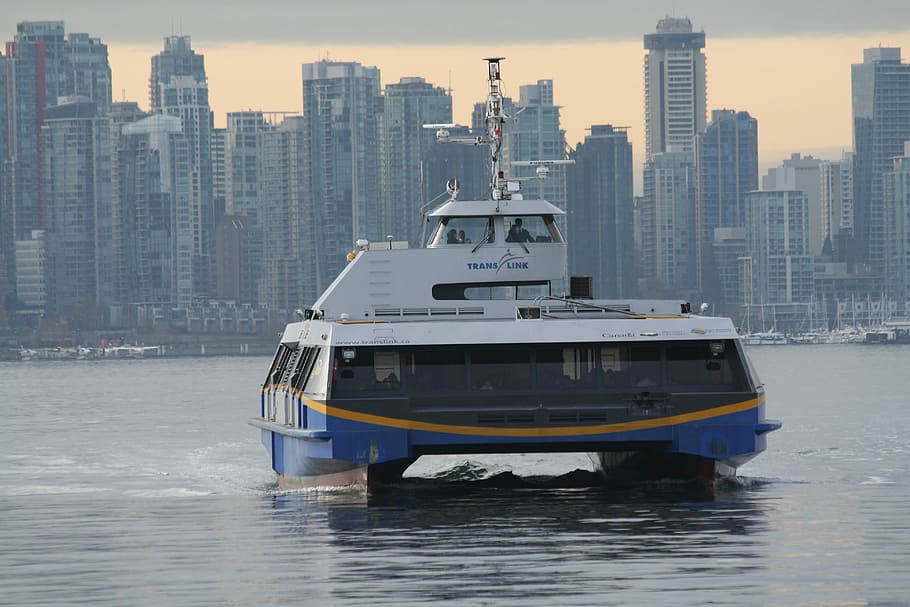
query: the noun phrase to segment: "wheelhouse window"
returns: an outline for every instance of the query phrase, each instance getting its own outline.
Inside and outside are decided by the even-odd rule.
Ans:
[[[443,217],[439,222],[430,240],[430,245],[463,244],[474,244],[493,240],[493,230],[492,217]]]
[[[564,242],[564,238],[558,228],[553,215],[524,215],[520,216],[505,216],[506,242],[536,242],[540,243],[559,242]]]

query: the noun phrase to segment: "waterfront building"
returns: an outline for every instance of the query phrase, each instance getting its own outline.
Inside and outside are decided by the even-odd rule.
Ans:
[[[704,130],[706,125],[706,60],[703,50],[705,46],[705,32],[693,32],[692,23],[688,18],[676,18],[667,16],[659,21],[655,32],[644,35],[644,47],[648,52],[644,60],[645,102],[645,124],[646,158],[650,159],[655,154],[671,151],[694,152],[695,136]]]
[[[696,143],[697,160],[696,209],[697,242],[696,249],[697,285],[706,301],[710,301],[720,305],[724,304],[723,294],[736,292],[722,286],[723,273],[714,258],[716,230],[720,228],[740,228],[743,224],[743,202],[745,193],[758,189],[758,122],[746,112],[724,109],[713,111],[711,121],[704,131],[697,136]],[[720,248],[727,248],[721,243]]]
[[[883,191],[884,205],[887,213],[885,219],[886,230],[885,267],[884,278],[886,299],[897,301],[903,314],[910,314],[910,307],[906,307],[905,303],[910,303],[910,140],[905,145],[904,154],[894,158],[891,170],[884,175]]]
[[[31,233],[30,238],[15,241],[15,258],[17,266],[15,275],[16,281],[16,291],[18,299],[27,309],[19,312],[40,316],[46,314],[47,294],[47,248],[44,230],[36,230]]]
[[[310,286],[315,294],[321,293],[346,265],[346,255],[353,247],[356,239],[364,238],[374,240],[386,238],[380,229],[378,202],[381,198],[377,125],[382,106],[379,69],[354,62],[339,62],[324,60],[302,65],[303,93],[303,114],[306,132],[305,151],[305,215],[312,224],[315,236],[315,258],[308,258],[308,263],[319,269],[316,279]]]
[[[884,174],[892,168],[892,158],[902,155],[904,142],[910,138],[910,65],[901,62],[901,48],[877,47],[864,49],[863,64],[852,64],[852,78],[854,165],[853,233],[861,258],[879,272],[884,272],[886,260],[887,218],[890,213],[885,207],[883,192]]]
[[[569,274],[573,276],[591,276],[594,298],[618,298],[634,296],[636,287],[634,230],[633,223],[633,186],[632,145],[628,140],[627,129],[610,125],[593,125],[583,143],[579,143],[570,157],[575,163],[567,167],[568,195],[568,230],[573,236],[568,245]]]
[[[748,274],[751,292],[746,299],[752,327],[773,328],[786,332],[805,330],[813,295],[813,262],[809,251],[808,196],[802,191],[763,190],[746,193],[744,223],[746,242],[744,258],[748,260]]]

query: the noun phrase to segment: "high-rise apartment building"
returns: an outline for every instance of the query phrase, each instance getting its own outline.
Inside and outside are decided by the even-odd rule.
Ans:
[[[861,258],[879,272],[884,272],[888,209],[884,207],[883,187],[884,174],[892,168],[892,158],[902,155],[904,142],[910,138],[910,64],[902,63],[900,48],[877,47],[864,50],[864,62],[852,66],[854,165],[853,233]]]
[[[190,36],[170,36],[165,38],[164,50],[151,59],[150,92],[151,112],[174,116],[180,119],[185,137],[189,146],[192,171],[193,212],[195,219],[193,223],[198,232],[195,236],[192,257],[195,268],[194,274],[200,282],[195,289],[199,295],[213,295],[215,290],[214,269],[214,237],[217,221],[213,190],[213,170],[211,154],[211,139],[212,119],[203,56],[198,54],[192,49]]]
[[[696,140],[697,189],[696,194],[696,215],[697,237],[696,250],[698,277],[697,284],[706,301],[722,304],[723,289],[714,255],[715,230],[719,228],[737,228],[743,225],[743,201],[745,193],[758,189],[758,122],[747,113],[725,109],[712,111],[712,120]]]
[[[851,258],[843,249],[852,240],[853,224],[853,154],[845,151],[840,161],[824,161],[820,162],[822,230],[825,243],[829,243],[831,248],[830,254],[839,261],[846,261]]]
[[[225,213],[232,216],[243,215],[255,220],[257,211],[259,146],[259,133],[273,129],[272,123],[264,112],[248,110],[227,113],[224,154],[225,204]]]
[[[114,287],[112,278],[114,258],[111,239],[111,156],[110,115],[98,116],[95,103],[86,97],[60,98],[56,105],[46,109],[41,131],[42,175],[45,209],[45,229],[47,252],[47,301],[49,312],[76,322],[81,329],[94,328],[101,316],[97,313],[112,302]]]
[[[560,125],[560,106],[554,105],[553,80],[539,80],[536,84],[520,86],[519,104],[511,108],[510,119],[505,129],[503,161],[508,169],[507,175],[511,177],[526,178],[535,176],[535,167],[509,166],[516,161],[551,160],[564,160],[566,156],[565,132]],[[544,199],[565,210],[566,206],[566,167],[562,165],[549,166],[549,173],[546,179],[532,179],[522,184],[523,195],[527,198]]]
[[[653,155],[646,165],[644,171],[644,195],[640,209],[641,241],[641,275],[643,279],[642,294],[649,297],[660,296],[691,296],[695,289],[696,264],[695,175],[693,154],[689,152],[666,152]]]
[[[822,183],[821,170],[822,160],[809,156],[803,156],[798,153],[793,153],[790,158],[783,160],[780,166],[769,169],[768,174],[762,177],[762,190],[790,190],[803,192],[806,196],[808,208],[809,254],[813,256],[818,256],[822,253],[825,237],[825,230],[822,206]]]
[[[386,85],[381,125],[381,173],[382,189],[380,233],[384,236],[392,235],[396,240],[407,240],[414,246],[419,244],[422,225],[420,209],[432,196],[428,194],[442,188],[443,184],[426,183],[426,160],[432,148],[437,146],[434,132],[423,128],[423,124],[439,124],[452,122],[452,98],[444,89],[433,85],[418,77],[404,77],[398,83]]]
[[[692,32],[692,22],[687,18],[675,18],[667,16],[659,21],[655,32],[644,35],[644,46],[648,52],[644,59],[646,159],[656,154],[671,151],[693,152],[696,135],[704,130],[706,117],[706,60],[702,51],[705,46],[705,32]]]
[[[380,232],[379,201],[381,197],[377,116],[382,110],[379,69],[354,62],[323,61],[302,65],[304,122],[306,127],[305,215],[315,228],[316,259],[308,259],[320,269],[313,287],[317,293],[323,291],[345,266],[347,254],[359,238],[374,240],[386,237]]]
[[[284,310],[291,315],[294,310],[311,304],[321,292],[317,285],[324,274],[322,267],[325,262],[323,237],[317,227],[320,210],[305,193],[308,182],[305,172],[309,169],[309,156],[306,149],[307,124],[301,116],[288,116],[274,129],[260,133],[259,191],[260,197],[257,222],[267,244],[261,252],[261,271],[257,282],[258,304],[275,311]]]
[[[910,312],[910,141],[907,141],[903,155],[893,159],[891,170],[884,174],[883,193],[884,201],[887,212],[886,219],[885,278],[886,298],[896,303],[905,314]]]
[[[584,141],[578,145],[570,157],[575,163],[567,167],[568,185],[568,230],[572,235],[568,247],[569,275],[592,277],[593,297],[616,298],[634,296],[636,286],[633,217],[633,183],[632,146],[628,139],[626,129],[607,125],[594,125]]]
[[[179,117],[157,114],[123,126],[116,153],[119,180],[115,202],[117,221],[114,225],[113,240],[117,255],[117,298],[123,308],[144,304],[164,304],[174,307],[188,308],[194,300],[194,280],[193,253],[198,232],[198,217],[194,207],[190,150]]]
[[[746,301],[750,312],[752,329],[761,326],[764,329],[776,328],[784,332],[800,330],[808,320],[813,291],[813,265],[809,250],[809,216],[807,195],[801,191],[765,190],[745,194],[745,212],[744,225],[746,237],[745,256],[751,291]]]

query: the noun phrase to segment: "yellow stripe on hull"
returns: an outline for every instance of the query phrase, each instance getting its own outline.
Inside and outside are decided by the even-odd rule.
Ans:
[[[558,437],[616,433],[657,428],[704,420],[754,409],[761,405],[765,396],[760,394],[757,398],[689,413],[658,418],[616,423],[585,426],[509,428],[470,426],[441,424],[367,414],[329,406],[324,403],[303,397],[305,405],[327,416],[376,425],[401,429],[468,435],[508,437]]]

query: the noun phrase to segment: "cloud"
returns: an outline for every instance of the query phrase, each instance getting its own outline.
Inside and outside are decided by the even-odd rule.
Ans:
[[[259,0],[245,4],[221,0],[162,0],[140,3],[104,0],[44,0],[4,7],[4,21],[8,24],[29,20],[64,20],[68,32],[86,32],[109,43],[148,44],[174,33],[188,34],[200,43],[265,42],[308,44],[358,44],[400,46],[475,44],[553,43],[584,40],[640,40],[643,34],[654,30],[657,21],[666,14],[690,17],[696,29],[703,29],[710,38],[832,35],[889,32],[910,25],[910,3],[905,0],[766,0],[749,2],[724,0],[645,0],[634,2],[611,0],[452,0],[445,2],[426,0],[334,0]],[[3,32],[11,40],[15,31]]]

